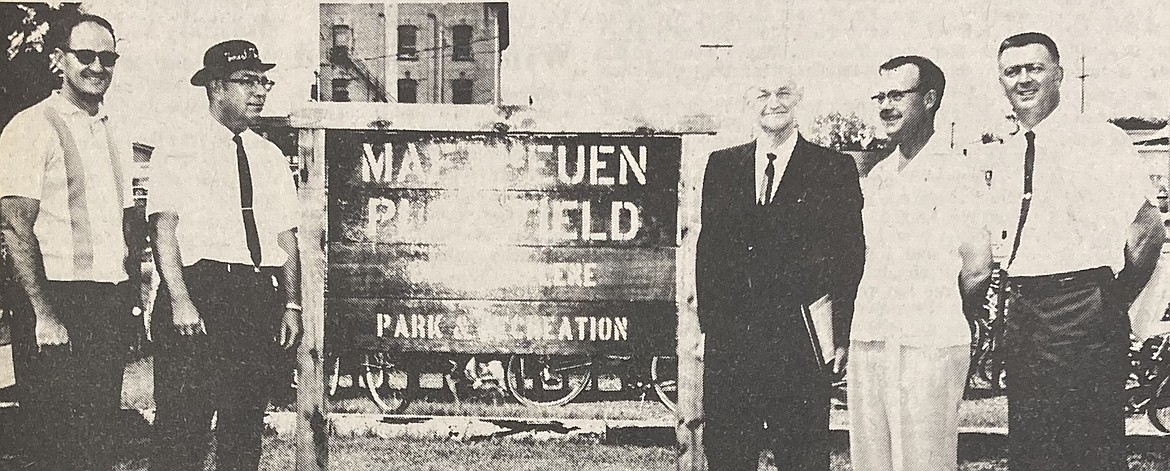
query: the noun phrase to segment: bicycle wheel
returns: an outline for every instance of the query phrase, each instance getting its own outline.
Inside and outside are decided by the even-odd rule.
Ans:
[[[540,355],[510,355],[505,373],[505,378],[508,390],[519,403],[526,406],[540,406],[544,407],[559,406],[569,403],[584,391],[591,377],[592,359],[581,355],[558,356]]]
[[[673,412],[677,412],[678,390],[678,365],[677,358],[673,356],[654,356],[651,360],[650,372],[652,385],[660,402]]]
[[[1158,430],[1163,433],[1170,433],[1170,400],[1170,375],[1161,381],[1151,399],[1146,405],[1146,414],[1152,425]]]
[[[364,370],[365,385],[370,394],[371,398],[384,413],[397,413],[405,409],[409,403],[407,373],[400,368],[386,353],[378,353],[364,354],[362,365]]]

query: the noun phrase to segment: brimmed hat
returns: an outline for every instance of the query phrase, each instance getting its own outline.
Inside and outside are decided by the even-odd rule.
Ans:
[[[276,65],[271,63],[264,63],[260,58],[257,47],[250,41],[235,39],[216,44],[207,50],[203,59],[203,68],[196,72],[190,79],[191,84],[197,86],[204,86],[211,80],[225,77],[239,70],[253,70],[263,72],[271,69]]]

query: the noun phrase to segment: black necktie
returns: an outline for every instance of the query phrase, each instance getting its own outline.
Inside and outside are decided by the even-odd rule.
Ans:
[[[259,268],[261,261],[261,248],[253,208],[253,188],[249,164],[241,136],[237,134],[232,138],[236,145],[236,149],[240,187],[240,194],[241,208],[246,235],[246,240],[253,265]]]
[[[774,162],[777,157],[774,153],[768,153],[767,155],[768,163],[765,169],[765,185],[762,198],[761,199],[761,204],[766,205],[770,203],[772,199],[772,191],[775,174],[775,167]]]
[[[1023,187],[1023,194],[1021,202],[1021,208],[1015,237],[1011,254],[1008,263],[1009,267],[1016,257],[1021,240],[1022,230],[1026,222],[1033,194],[1033,179],[1035,155],[1035,132],[1028,130],[1025,135],[1027,145],[1025,153]]]
[[[1030,199],[1033,189],[1033,176],[1035,156],[1035,135],[1033,131],[1027,131],[1025,134],[1027,145],[1025,155],[1025,162],[1024,186],[1023,190],[1026,197]]]

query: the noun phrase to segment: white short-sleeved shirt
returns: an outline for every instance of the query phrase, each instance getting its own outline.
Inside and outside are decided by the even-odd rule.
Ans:
[[[859,286],[850,338],[859,341],[885,341],[907,346],[940,347],[963,345],[970,343],[969,328],[963,313],[958,279],[962,266],[959,248],[964,241],[983,241],[985,233],[978,216],[977,187],[979,174],[973,165],[949,148],[944,138],[936,134],[918,154],[899,172],[898,166],[902,156],[901,147],[875,167],[861,183],[866,204],[863,213],[866,248],[865,272]]]
[[[51,96],[16,115],[0,135],[0,197],[16,196],[39,200],[39,212],[33,229],[42,255],[46,278],[51,281],[91,281],[117,283],[128,279],[123,263],[127,253],[123,232],[123,209],[134,206],[130,171],[132,167],[133,146],[115,129],[103,107],[92,117],[56,91]],[[71,203],[67,166],[63,144],[48,115],[60,116],[77,149],[76,182],[81,189]],[[120,185],[114,175],[120,175]]]
[[[232,132],[208,115],[197,120],[197,124],[165,138],[153,155],[147,213],[174,212],[179,216],[177,232],[183,264],[188,267],[203,259],[227,263],[252,264],[241,211],[239,178],[236,148]],[[273,143],[249,130],[241,133],[253,183],[253,206],[262,254],[261,267],[281,267],[290,256],[278,245],[277,237],[280,233],[296,227],[299,221],[299,210],[295,186],[287,159]]]
[[[1109,265],[1116,273],[1122,269],[1128,228],[1153,186],[1125,132],[1101,119],[1061,106],[1034,128],[1036,152],[1033,179],[1033,197],[1015,261],[1007,269],[1012,276],[1031,276],[1069,272]],[[1018,224],[1023,184],[1023,164],[1027,143],[1024,128],[999,145],[993,147],[982,165],[991,173],[986,190],[990,206],[988,226],[994,237],[1004,239],[996,254],[1006,265]]]

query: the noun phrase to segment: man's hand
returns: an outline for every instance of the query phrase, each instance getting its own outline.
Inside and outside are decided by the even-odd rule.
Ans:
[[[844,346],[839,346],[834,348],[833,367],[833,374],[840,374],[845,371],[848,358],[848,348]]]
[[[278,341],[279,345],[286,350],[291,348],[296,345],[302,332],[301,317],[301,313],[298,309],[286,308],[281,323]]]
[[[67,345],[70,342],[67,330],[48,304],[43,302],[32,302],[36,319],[35,335],[38,347]]]
[[[205,325],[193,303],[189,300],[178,300],[172,300],[172,322],[177,333],[184,336],[191,336],[199,333],[206,334],[206,330]]]

